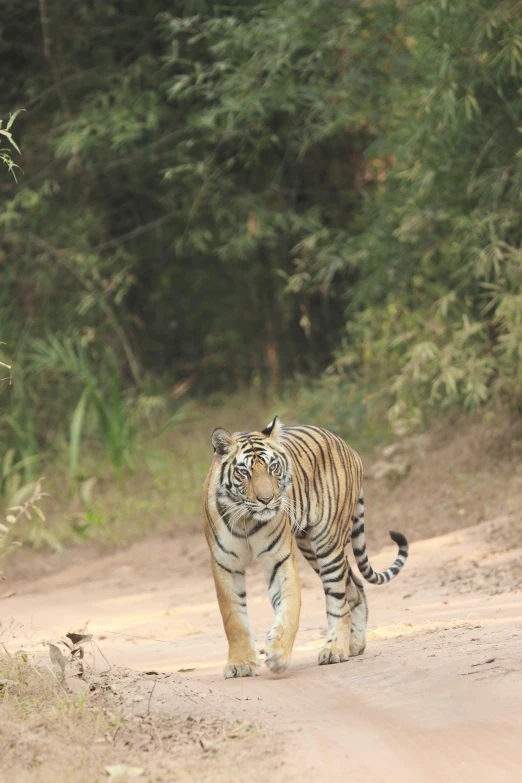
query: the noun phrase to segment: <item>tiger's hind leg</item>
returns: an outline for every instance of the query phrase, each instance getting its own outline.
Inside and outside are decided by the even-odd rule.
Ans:
[[[327,639],[323,648],[319,653],[319,664],[337,663],[347,661],[350,656],[362,653],[364,649],[367,612],[365,595],[361,584],[353,576],[345,552],[345,547],[341,544],[333,550],[326,549],[323,554],[320,545],[312,540],[309,535],[297,534],[296,541],[304,556],[322,580],[326,601],[328,628]]]
[[[367,601],[363,585],[354,575],[348,563],[347,593],[348,601],[350,605],[351,613],[350,640],[350,655],[355,656],[363,653],[366,646],[366,631],[368,615],[368,610]]]

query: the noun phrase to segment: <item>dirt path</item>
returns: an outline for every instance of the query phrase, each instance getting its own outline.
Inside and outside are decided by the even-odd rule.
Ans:
[[[522,733],[522,548],[513,544],[512,525],[502,519],[413,545],[409,563],[401,576],[387,587],[368,587],[370,640],[365,655],[340,665],[317,667],[315,660],[325,632],[324,600],[320,583],[304,563],[302,568],[303,610],[292,666],[284,676],[271,676],[265,668],[257,679],[223,680],[221,676],[226,647],[208,566],[206,545],[201,536],[149,541],[123,552],[34,581],[13,584],[16,594],[0,602],[3,625],[0,638],[8,648],[38,650],[44,641],[88,623],[102,652],[119,673],[121,703],[129,710],[138,710],[140,693],[153,710],[195,720],[213,718],[240,719],[268,727],[266,737],[257,740],[251,757],[230,758],[207,780],[265,780],[269,768],[272,780],[387,781],[392,776],[403,781],[505,781],[511,783],[522,779],[520,740]],[[271,610],[260,574],[254,572],[249,581],[249,606],[260,649],[271,620]],[[389,548],[373,558],[375,567],[387,566],[396,550]]]

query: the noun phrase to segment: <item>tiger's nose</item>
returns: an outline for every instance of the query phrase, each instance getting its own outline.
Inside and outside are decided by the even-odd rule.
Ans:
[[[259,501],[267,506],[272,499],[273,497],[273,495],[267,497],[257,496],[258,501]]]

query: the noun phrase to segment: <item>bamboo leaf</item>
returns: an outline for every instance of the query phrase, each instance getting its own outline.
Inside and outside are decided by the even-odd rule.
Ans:
[[[70,428],[69,461],[69,470],[71,475],[74,476],[77,474],[79,462],[81,442],[87,405],[90,395],[90,391],[88,387],[82,392],[72,417]]]

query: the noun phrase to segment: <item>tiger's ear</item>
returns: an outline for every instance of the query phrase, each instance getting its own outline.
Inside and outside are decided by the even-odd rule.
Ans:
[[[212,443],[215,453],[220,456],[225,456],[232,452],[235,440],[232,434],[227,430],[223,428],[217,428],[213,431],[212,438]]]
[[[273,420],[262,430],[262,434],[275,440],[278,440],[284,425],[281,421],[278,416],[275,416]]]

